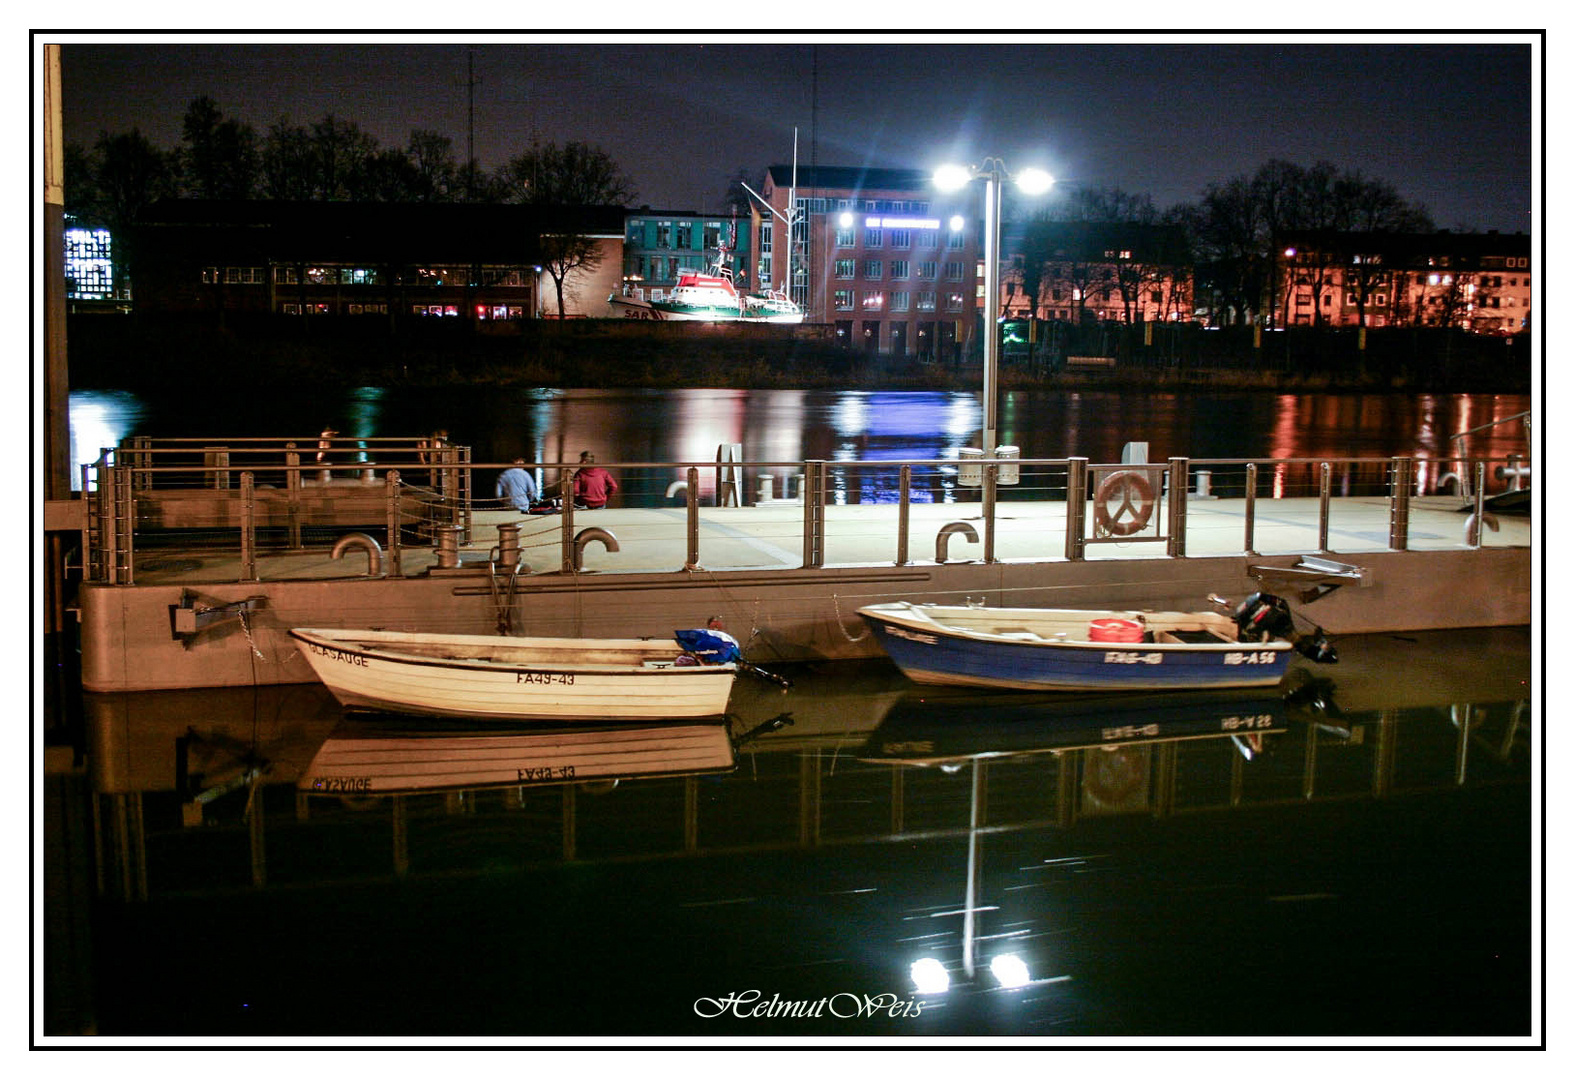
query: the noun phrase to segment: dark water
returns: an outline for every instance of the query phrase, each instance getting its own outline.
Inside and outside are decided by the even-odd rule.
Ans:
[[[740,681],[734,696],[735,765],[688,778],[647,776],[383,796],[302,794],[295,783],[324,741],[358,729],[317,686],[88,697],[88,775],[50,788],[54,877],[70,881],[50,907],[69,928],[49,953],[59,1015],[88,1016],[99,1035],[290,1037],[875,1036],[1525,1037],[1531,1030],[1533,753],[1530,634],[1522,629],[1347,638],[1340,665],[1295,672],[1280,692],[1100,698],[919,690],[879,663],[796,670],[793,690]],[[912,965],[928,957],[949,974],[946,993],[919,993]],[[1004,989],[990,965],[1000,955],[1016,956],[1028,984]]]

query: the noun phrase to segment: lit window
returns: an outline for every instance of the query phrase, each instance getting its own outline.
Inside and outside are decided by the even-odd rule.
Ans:
[[[854,306],[854,297],[853,290],[847,289],[839,289],[834,292],[834,307],[838,310],[852,310]]]

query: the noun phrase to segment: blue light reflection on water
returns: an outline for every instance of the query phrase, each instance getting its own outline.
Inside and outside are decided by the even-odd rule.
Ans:
[[[942,391],[561,390],[461,388],[406,391],[364,388],[333,394],[306,391],[220,400],[193,399],[181,387],[158,392],[74,391],[70,400],[73,466],[96,458],[98,449],[132,435],[172,438],[262,437],[312,439],[327,425],[353,437],[424,437],[441,427],[479,463],[507,462],[518,456],[545,462],[574,461],[587,449],[604,461],[714,461],[719,446],[737,443],[750,461],[949,460],[978,441],[981,410],[975,393]],[[1054,459],[1077,455],[1098,462],[1118,461],[1127,441],[1147,441],[1151,462],[1174,456],[1235,459],[1417,456],[1424,471],[1449,471],[1432,460],[1451,453],[1450,434],[1530,408],[1528,395],[1323,394],[1082,392],[1012,390],[1005,395],[1000,442],[1017,446],[1023,459]],[[1517,424],[1500,424],[1474,437],[1465,449],[1474,455],[1497,458],[1526,452],[1524,434]],[[916,500],[947,498],[949,469],[915,482]],[[679,476],[662,474],[625,485],[629,495],[642,488],[656,499]],[[889,501],[896,493],[876,488],[846,493],[852,501]],[[715,470],[701,470],[702,490],[709,494]]]

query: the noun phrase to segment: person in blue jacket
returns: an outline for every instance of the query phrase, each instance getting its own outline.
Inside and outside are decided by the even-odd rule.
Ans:
[[[507,499],[519,511],[529,513],[532,502],[538,498],[538,489],[534,479],[525,467],[525,458],[516,458],[510,468],[502,472],[497,479],[495,493],[497,497]]]

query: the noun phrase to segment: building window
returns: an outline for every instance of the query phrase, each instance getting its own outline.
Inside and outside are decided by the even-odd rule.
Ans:
[[[916,232],[916,239],[914,247],[932,249],[938,247],[939,241],[939,229],[923,229]]]
[[[916,309],[921,312],[934,312],[936,309],[936,295],[932,292],[922,292],[917,295]]]
[[[834,261],[834,276],[839,279],[852,279],[855,275],[855,260],[851,258],[841,258]]]
[[[864,266],[864,277],[869,280],[880,280],[882,276],[883,262],[877,258],[870,260],[866,260]]]
[[[670,223],[658,223],[656,230],[656,247],[665,249],[672,247],[672,227]]]
[[[946,310],[950,312],[957,312],[962,310],[964,298],[962,294],[958,292],[949,292],[946,296]]]
[[[958,281],[962,280],[963,274],[963,263],[954,261],[946,263],[945,271],[947,280],[952,281]]]
[[[687,250],[691,249],[692,229],[687,224],[677,227],[675,247],[682,250]]]
[[[111,233],[105,229],[70,228],[65,231],[65,265],[68,297],[110,299],[113,294],[111,255]]]
[[[637,219],[628,222],[626,242],[632,246],[643,246],[644,222]]]
[[[907,229],[893,229],[891,236],[891,247],[904,249],[911,247],[911,231]]]
[[[950,249],[962,249],[966,245],[965,233],[961,230],[948,233],[948,238],[947,247]]]
[[[878,290],[864,292],[862,299],[862,309],[867,312],[879,312],[884,306],[884,293]]]
[[[854,307],[854,294],[852,289],[837,289],[833,295],[833,300],[835,309],[840,310],[852,310]]]
[[[864,234],[864,246],[867,248],[878,248],[882,246],[882,230],[878,228],[866,228]]]
[[[935,280],[937,275],[937,270],[938,264],[933,261],[922,261],[919,264],[918,278],[922,280]]]
[[[906,291],[893,291],[891,294],[890,311],[895,312],[906,312],[909,310],[910,298],[910,293]]]
[[[907,260],[892,260],[890,264],[890,278],[899,280],[908,278],[910,265]]]
[[[299,280],[296,266],[277,266],[274,270],[276,284],[298,284]]]
[[[854,247],[854,231],[852,227],[837,227],[835,235],[835,243],[837,247]]]

